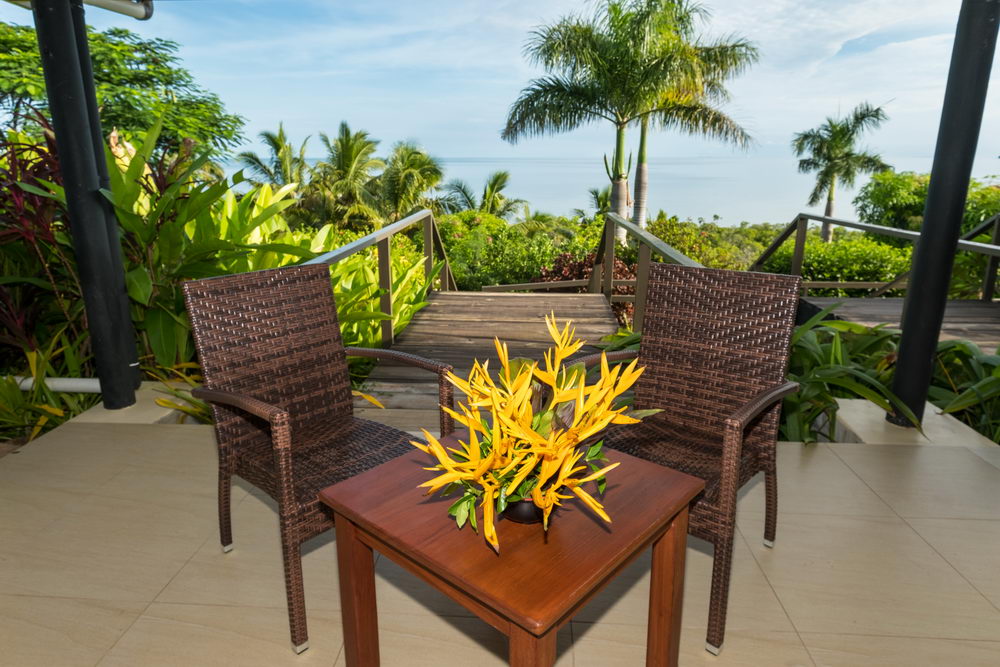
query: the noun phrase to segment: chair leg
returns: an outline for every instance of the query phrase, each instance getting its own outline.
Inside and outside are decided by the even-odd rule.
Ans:
[[[765,547],[771,548],[774,544],[776,532],[777,512],[777,486],[776,471],[765,471],[765,485],[766,505],[764,538],[763,542]]]
[[[714,544],[714,557],[708,627],[706,649],[715,655],[719,654],[724,640],[730,578],[732,561],[733,533],[734,528],[730,527],[727,535]]]
[[[301,544],[289,525],[282,519],[281,532],[281,538],[284,563],[286,590],[292,648],[297,653],[301,653],[309,647],[301,559]]]
[[[222,546],[222,551],[228,553],[233,549],[233,543],[231,521],[231,489],[232,475],[227,471],[220,469],[218,494],[219,512],[220,541]]]

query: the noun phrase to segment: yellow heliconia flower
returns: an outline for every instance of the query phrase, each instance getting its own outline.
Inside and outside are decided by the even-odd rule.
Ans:
[[[443,408],[456,422],[468,430],[468,438],[459,441],[459,447],[446,448],[428,432],[423,430],[425,442],[413,441],[413,445],[437,461],[429,470],[441,473],[419,486],[431,492],[458,489],[464,494],[452,509],[464,507],[456,516],[461,526],[465,516],[482,508],[483,536],[493,549],[500,552],[495,520],[507,499],[530,498],[542,511],[543,525],[546,530],[551,514],[564,500],[575,498],[604,520],[611,521],[602,504],[581,486],[602,480],[618,462],[593,471],[595,457],[580,446],[611,424],[630,424],[639,421],[614,404],[620,395],[632,387],[642,373],[635,360],[627,366],[611,366],[602,354],[599,379],[589,385],[581,369],[564,363],[584,346],[584,341],[577,338],[571,321],[560,327],[553,313],[545,317],[545,324],[554,345],[543,354],[541,364],[520,359],[512,362],[507,344],[495,337],[494,342],[500,366],[496,380],[490,375],[489,364],[476,361],[466,379],[449,373],[448,379],[466,398],[457,409]]]

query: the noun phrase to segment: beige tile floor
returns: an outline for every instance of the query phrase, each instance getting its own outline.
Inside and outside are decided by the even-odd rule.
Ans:
[[[333,535],[311,542],[303,556],[312,648],[298,657],[289,649],[282,572],[273,502],[241,485],[233,491],[235,551],[224,555],[218,545],[214,495],[216,457],[210,428],[184,425],[72,422],[0,460],[0,666],[344,665]],[[727,639],[721,656],[715,658],[703,650],[711,560],[709,546],[693,538],[689,541],[681,665],[1000,665],[1000,457],[969,447],[839,444],[779,445],[780,511],[778,539],[774,550],[761,546],[763,497],[759,479],[741,494]],[[385,559],[377,561],[381,650],[385,666],[506,665],[505,642],[496,632]],[[640,558],[561,631],[558,666],[643,665],[649,559]]]

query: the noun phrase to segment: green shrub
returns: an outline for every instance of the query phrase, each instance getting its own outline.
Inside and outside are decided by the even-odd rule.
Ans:
[[[575,219],[548,217],[543,221],[537,220],[512,224],[498,217],[476,211],[465,211],[461,213],[441,216],[438,223],[451,267],[459,290],[478,290],[485,285],[525,283],[537,276],[542,267],[551,267],[558,256],[567,253],[574,257],[581,257],[593,252],[599,242],[603,223],[599,221],[581,222]]]
[[[807,281],[877,282],[887,282],[910,269],[912,249],[897,247],[874,240],[861,233],[852,232],[836,236],[833,242],[825,243],[814,234],[807,238],[801,276]],[[791,272],[794,244],[790,239],[764,263],[763,271],[786,274]],[[809,294],[820,296],[863,296],[869,290],[835,289],[814,289]]]
[[[266,184],[239,195],[232,188],[243,178],[238,174],[231,182],[206,176],[207,155],[185,154],[153,158],[156,126],[133,147],[123,141],[114,145],[111,198],[119,220],[131,316],[137,333],[140,360],[150,378],[195,378],[194,349],[180,286],[183,280],[281,267],[334,249],[360,236],[328,225],[318,230],[292,230],[281,213],[292,203],[293,185],[274,190]],[[0,282],[0,376],[12,375],[89,377],[95,375],[72,248],[67,228],[64,198],[53,148],[10,134],[0,154],[0,264],[5,278]],[[374,247],[340,261],[330,269],[343,337],[347,345],[380,346],[380,300]],[[12,380],[4,379],[0,386],[5,405],[0,411],[0,438],[31,437],[68,419],[94,403],[97,397],[52,393],[43,386],[21,395]],[[399,234],[393,241],[393,328],[398,334],[425,303],[428,288],[422,256],[413,240]],[[351,359],[354,375],[367,362]]]
[[[687,256],[710,268],[741,270],[747,269],[781,231],[781,226],[764,223],[755,225],[745,222],[737,227],[721,226],[713,222],[681,220],[676,216],[668,216],[661,210],[657,217],[648,224],[648,231]]]

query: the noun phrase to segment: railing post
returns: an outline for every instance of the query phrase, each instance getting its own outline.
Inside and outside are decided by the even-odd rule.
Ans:
[[[791,275],[801,276],[808,228],[808,221],[805,217],[799,216],[796,222],[796,236],[791,268]]]
[[[651,249],[647,244],[640,242],[639,247],[635,294],[633,324],[633,331],[637,332],[641,332],[643,325],[646,299],[651,258]]]
[[[423,221],[423,240],[425,263],[425,280],[429,280],[433,272],[434,256],[434,222],[432,214],[428,214]],[[442,276],[442,285],[445,279]]]
[[[378,278],[379,287],[382,292],[380,296],[380,310],[389,316],[389,319],[381,321],[381,340],[383,349],[391,346],[393,342],[393,325],[392,318],[393,314],[390,242],[390,237],[377,241]]]
[[[605,243],[605,235],[602,230],[600,240],[594,256],[592,271],[587,288],[587,293],[600,293],[603,267],[603,263],[602,265]],[[608,222],[605,220],[605,229]]]
[[[981,300],[988,302],[992,302],[995,292],[995,288],[998,265],[1000,265],[1000,258],[990,255],[987,260],[987,266],[983,282]],[[994,245],[1000,245],[1000,217],[998,217],[993,224],[993,231],[991,243]]]
[[[605,219],[604,242],[603,275],[603,292],[610,303],[613,291],[613,286],[615,262],[615,253],[616,237],[615,235],[617,224],[609,214]]]

